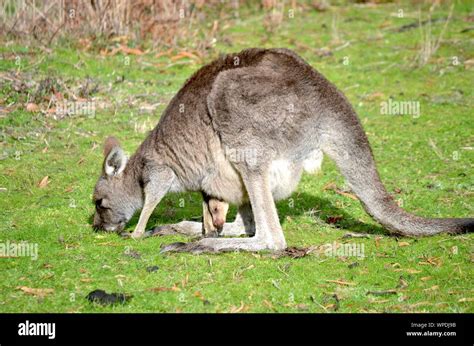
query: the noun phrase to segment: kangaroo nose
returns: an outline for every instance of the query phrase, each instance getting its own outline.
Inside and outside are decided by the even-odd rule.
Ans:
[[[102,226],[100,218],[97,214],[94,215],[93,224],[93,229],[97,231],[102,229]]]

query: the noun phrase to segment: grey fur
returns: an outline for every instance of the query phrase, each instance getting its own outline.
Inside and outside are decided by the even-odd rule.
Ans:
[[[239,53],[227,55],[203,67],[194,74],[171,101],[158,124],[131,158],[122,173],[112,176],[102,176],[96,186],[94,199],[108,202],[112,207],[105,212],[96,212],[94,224],[98,228],[121,229],[120,216],[125,216],[126,221],[143,205],[140,220],[132,236],[138,238],[143,236],[149,215],[167,192],[198,191],[233,204],[252,206],[252,217],[246,214],[247,226],[233,222],[231,231],[225,226],[229,234],[256,234],[248,238],[208,238],[188,244],[174,245],[164,250],[200,252],[204,251],[282,249],[287,246],[279,221],[274,201],[289,196],[298,184],[305,161],[321,151],[334,160],[367,212],[391,232],[406,235],[420,236],[446,232],[454,233],[473,230],[474,219],[431,219],[414,216],[400,209],[385,189],[379,178],[367,138],[354,110],[343,94],[324,77],[293,52],[286,49],[248,49]],[[197,226],[188,224],[191,234]]]

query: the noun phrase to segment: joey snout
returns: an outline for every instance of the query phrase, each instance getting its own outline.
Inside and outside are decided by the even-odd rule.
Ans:
[[[216,218],[213,218],[213,225],[219,233],[223,230],[222,229],[225,223],[225,218],[218,217],[214,217]]]

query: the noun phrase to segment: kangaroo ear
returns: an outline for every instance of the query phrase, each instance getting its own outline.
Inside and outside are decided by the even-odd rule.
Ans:
[[[110,154],[111,150],[115,147],[120,147],[120,144],[117,138],[113,137],[107,137],[104,143],[104,157],[106,157]]]
[[[104,154],[105,158],[104,165],[104,171],[107,176],[116,176],[122,173],[126,166],[128,160],[117,139],[113,137],[109,137],[105,142],[104,147]]]

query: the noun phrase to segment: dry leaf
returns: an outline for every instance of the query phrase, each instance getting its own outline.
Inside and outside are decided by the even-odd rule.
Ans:
[[[273,309],[273,307],[272,303],[267,300],[263,300],[263,304],[268,307],[268,308]]]
[[[439,267],[442,265],[442,261],[440,258],[434,257],[429,257],[425,259],[427,260],[425,261],[420,262],[417,264],[422,265],[430,265],[434,266]]]
[[[38,105],[34,103],[28,103],[26,107],[26,111],[31,112],[38,112],[40,109]]]
[[[369,302],[372,304],[381,304],[386,303],[390,301],[389,299],[380,300],[372,298],[369,298]]]
[[[53,94],[55,95],[53,96],[57,99],[55,100],[62,101],[64,98],[62,94],[63,93],[57,92]]]
[[[176,291],[180,291],[181,289],[175,285],[172,287],[159,287],[151,288],[147,289],[148,291],[155,292]]]
[[[120,50],[120,48],[115,48],[110,51],[109,51],[106,49],[101,50],[100,53],[101,56],[113,56],[117,54]]]
[[[462,298],[457,301],[459,302],[474,302],[474,298]]]
[[[411,244],[408,242],[399,242],[398,245],[399,247],[403,247],[408,246]]]
[[[205,300],[205,299],[201,292],[200,291],[196,291],[194,294],[194,296],[203,301]]]
[[[101,246],[121,246],[124,244],[114,242],[112,241],[108,241],[106,242],[101,242],[96,244],[96,245]]]
[[[189,275],[187,272],[185,277],[181,282],[181,284],[182,288],[185,288],[189,281]]]
[[[308,305],[303,303],[299,304],[297,304],[296,307],[298,310],[307,311],[308,309]]]
[[[155,292],[159,292],[172,291],[172,289],[167,287],[154,287],[156,288],[151,288],[147,289],[148,291]]]
[[[37,296],[40,297],[44,297],[48,294],[50,294],[54,292],[54,289],[47,289],[35,288],[31,288],[24,286],[18,286],[17,289],[21,290],[25,293],[31,295]]]
[[[417,274],[422,272],[421,270],[417,270],[409,268],[405,270],[407,271],[405,272],[408,272],[410,274]]]
[[[117,36],[112,38],[111,41],[111,42],[124,43],[128,42],[129,38],[127,35],[120,35],[122,36]]]
[[[356,285],[356,283],[343,281],[339,280],[324,280],[327,282],[339,284],[339,285],[352,286]]]
[[[375,92],[371,94],[370,94],[365,97],[366,100],[371,101],[378,99],[384,99],[386,98],[384,94],[380,92]]]
[[[240,307],[236,308],[238,307],[233,306],[231,307],[230,312],[233,313],[237,313],[244,312],[248,310],[248,308],[243,302],[242,300],[241,303]]]
[[[137,48],[132,48],[122,45],[120,49],[123,53],[133,55],[143,55],[144,53],[143,51]]]
[[[404,288],[408,287],[408,282],[401,276],[400,275],[398,288],[404,289]]]
[[[184,58],[189,58],[193,60],[195,60],[200,63],[201,61],[201,59],[196,55],[192,53],[184,51],[175,56],[171,57],[171,59],[173,62]]]
[[[438,267],[442,265],[442,260],[440,258],[434,257],[429,257],[427,260],[427,262],[433,265]]]
[[[464,62],[464,66],[467,66],[465,67],[469,69],[473,67],[474,67],[474,59],[470,59],[465,61]]]
[[[411,309],[421,306],[426,305],[433,305],[433,303],[426,301],[422,301],[424,302],[413,303],[415,304],[410,304],[409,307]]]
[[[160,52],[155,55],[155,58],[158,58],[164,56],[168,56],[172,53],[173,49],[174,48],[172,48],[168,49],[168,50],[164,52]]]
[[[47,186],[48,185],[50,181],[49,180],[49,176],[45,176],[38,184],[39,189],[40,188],[43,188]]]
[[[335,192],[340,195],[350,198],[354,200],[358,200],[358,198],[353,194],[342,190],[338,188],[336,184],[332,182],[330,182],[323,187],[323,190],[331,190]]]

